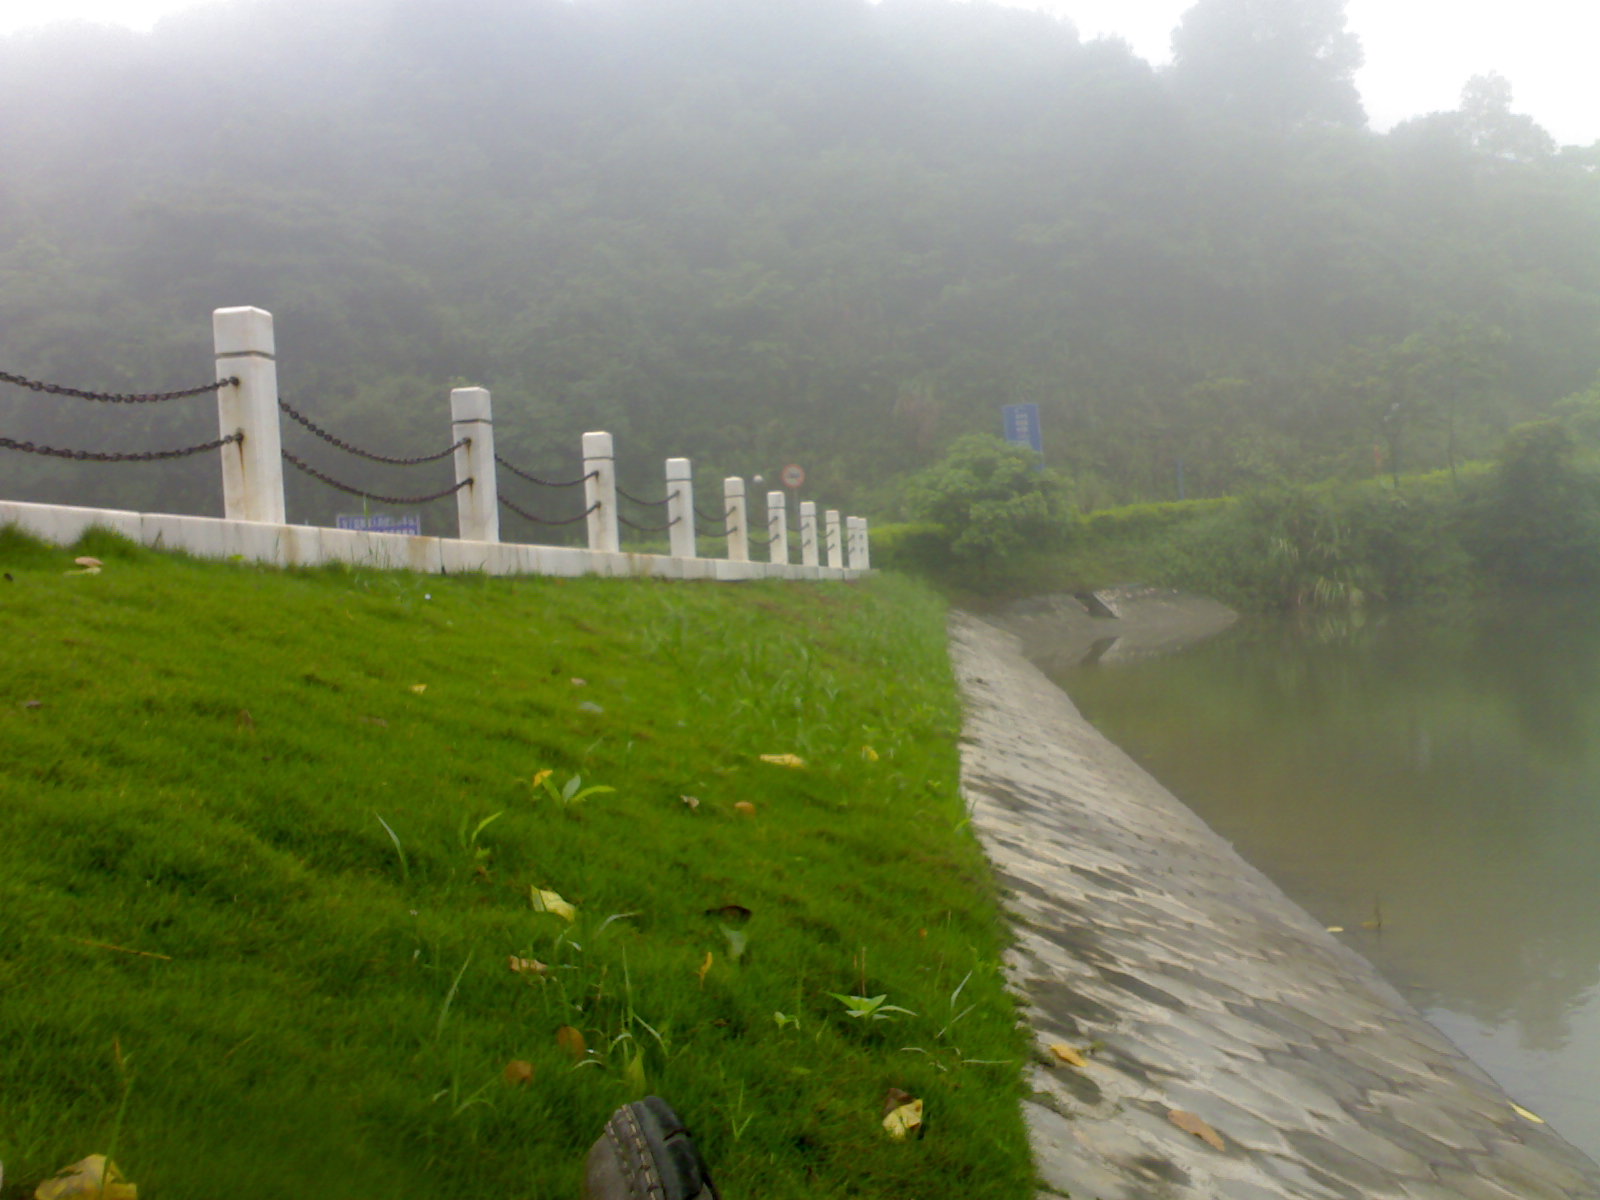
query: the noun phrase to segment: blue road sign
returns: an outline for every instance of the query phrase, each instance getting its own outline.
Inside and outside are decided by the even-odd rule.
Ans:
[[[1029,446],[1035,453],[1042,455],[1042,437],[1038,404],[1003,405],[1004,439],[1010,443]]]

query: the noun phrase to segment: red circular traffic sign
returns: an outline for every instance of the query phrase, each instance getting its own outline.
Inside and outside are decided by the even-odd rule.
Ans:
[[[783,484],[791,490],[800,488],[805,479],[805,473],[802,467],[796,464],[788,464],[782,468],[781,477]]]

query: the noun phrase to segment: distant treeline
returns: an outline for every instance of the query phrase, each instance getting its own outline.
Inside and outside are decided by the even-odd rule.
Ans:
[[[447,389],[468,382],[494,390],[501,452],[534,470],[568,467],[584,429],[616,433],[626,482],[643,487],[667,455],[688,454],[709,479],[804,464],[814,495],[883,518],[903,513],[902,480],[970,431],[997,431],[1001,403],[1039,403],[1049,458],[1084,507],[1177,497],[1218,496],[1265,484],[1440,468],[1492,451],[1509,427],[1586,388],[1600,366],[1600,147],[1556,148],[1493,75],[1468,82],[1458,110],[1419,118],[1381,135],[1367,129],[1352,79],[1361,57],[1338,0],[1199,0],[1176,33],[1174,66],[1156,71],[1119,42],[1082,42],[1068,24],[994,5],[930,0],[245,0],[168,19],[151,36],[74,26],[0,41],[0,369],[96,389],[169,388],[204,381],[212,307],[254,303],[277,313],[284,396],[326,428],[374,449],[407,454],[447,444]],[[216,428],[207,400],[116,412],[0,388],[0,436],[94,449],[187,444]],[[105,468],[3,453],[5,497],[215,511],[214,462]],[[348,506],[320,484],[291,479],[291,512],[303,519]],[[434,487],[351,461],[335,472],[380,492]]]

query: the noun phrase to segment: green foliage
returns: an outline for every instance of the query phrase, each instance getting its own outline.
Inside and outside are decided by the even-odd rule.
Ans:
[[[959,707],[944,646],[943,605],[925,589],[889,575],[860,585],[693,585],[636,580],[443,578],[340,568],[289,573],[115,548],[102,534],[66,552],[1,529],[0,740],[0,1056],[7,1084],[0,1148],[10,1198],[87,1153],[111,1149],[142,1192],[173,1199],[578,1196],[584,1155],[613,1108],[650,1090],[668,1097],[694,1129],[729,1196],[1029,1196],[1033,1174],[1017,1099],[1026,1047],[1000,968],[1006,933],[983,854],[964,828],[958,778]],[[926,1098],[940,1135],[909,1147],[888,1145],[879,1121],[887,1081]],[[538,766],[616,788],[581,805],[582,782],[556,804],[529,780]],[[896,999],[895,1023],[846,1020],[833,994]],[[951,1029],[946,998],[970,974],[961,996],[977,1009]],[[84,549],[105,560],[98,575],[65,574]],[[574,914],[530,903],[531,888],[560,894]],[[760,764],[773,751],[802,756],[804,770]],[[937,1063],[903,1045],[949,1050]],[[730,937],[729,906],[749,911]]]
[[[950,564],[950,533],[941,525],[930,522],[905,522],[871,527],[871,546],[872,562],[875,567],[922,573],[938,570]]]
[[[1080,526],[1088,538],[1095,541],[1118,541],[1131,538],[1136,539],[1159,533],[1168,533],[1206,516],[1216,514],[1236,502],[1230,497],[1129,505],[1099,510],[1084,515]]]
[[[1600,468],[1578,459],[1574,433],[1557,421],[1542,421],[1517,427],[1508,434],[1494,471],[1472,490],[1467,501],[1465,543],[1484,571],[1500,584],[1529,586],[1591,583],[1600,579]]]
[[[1069,511],[1064,483],[1055,473],[1041,468],[1036,455],[992,436],[975,434],[958,439],[938,463],[913,476],[906,484],[905,504],[916,520],[941,527],[946,533],[952,560],[978,566],[1014,557],[1023,550],[1052,547],[1061,543],[1068,527]]]

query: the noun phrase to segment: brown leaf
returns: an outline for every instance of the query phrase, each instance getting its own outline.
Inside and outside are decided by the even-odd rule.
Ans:
[[[737,811],[749,815],[754,815],[756,808],[753,803],[746,801],[738,801],[732,807]]]
[[[535,1068],[531,1063],[523,1060],[511,1060],[506,1066],[503,1073],[504,1078],[507,1083],[514,1086],[530,1084],[534,1078]]]
[[[806,765],[802,758],[792,753],[783,753],[781,754],[763,754],[759,756],[760,761],[793,769],[803,769]]]
[[[559,1045],[576,1061],[582,1061],[587,1055],[587,1043],[581,1031],[569,1025],[564,1025],[557,1029],[556,1038]]]
[[[911,1102],[914,1098],[911,1094],[897,1087],[890,1086],[886,1094],[882,1112],[886,1116],[895,1109]]]
[[[736,925],[741,925],[747,922],[753,914],[751,910],[741,905],[735,904],[730,904],[705,910],[705,915],[715,917],[725,922]]]
[[[1079,1069],[1086,1069],[1089,1065],[1088,1061],[1080,1051],[1065,1043],[1055,1043],[1048,1047],[1049,1051],[1061,1062]]]
[[[1186,1111],[1174,1109],[1169,1111],[1168,1118],[1175,1126],[1204,1141],[1213,1148],[1219,1151],[1226,1151],[1226,1144],[1222,1138],[1210,1125],[1197,1115]]]
[[[699,807],[701,802],[697,797],[690,795],[681,795],[680,799],[691,811],[695,810]]]
[[[522,958],[514,955],[509,957],[508,967],[515,974],[528,974],[542,976],[547,974],[549,969],[547,965],[535,959]]]

